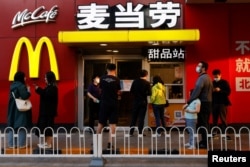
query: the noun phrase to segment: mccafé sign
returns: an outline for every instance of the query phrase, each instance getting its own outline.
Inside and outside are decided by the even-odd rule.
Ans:
[[[12,29],[16,28],[30,24],[42,22],[48,23],[51,22],[55,22],[55,19],[58,14],[58,7],[59,6],[55,5],[49,10],[45,10],[45,7],[43,6],[41,6],[37,8],[33,11],[28,11],[30,10],[26,9],[22,11],[17,12],[17,13],[14,17],[12,21]]]
[[[9,80],[12,81],[14,80],[14,76],[18,69],[19,62],[21,50],[23,47],[23,45],[26,45],[27,50],[28,54],[29,73],[29,77],[32,78],[38,78],[39,76],[40,58],[43,45],[46,45],[48,50],[48,54],[50,63],[51,71],[53,71],[55,74],[57,80],[59,80],[59,75],[58,68],[55,51],[54,52],[54,48],[50,39],[46,37],[41,37],[34,49],[29,39],[25,37],[21,37],[16,44],[13,55],[11,63],[10,71],[9,76]]]

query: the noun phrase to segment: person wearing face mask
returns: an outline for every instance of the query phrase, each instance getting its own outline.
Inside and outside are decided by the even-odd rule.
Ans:
[[[221,71],[218,69],[214,69],[212,72],[214,78],[213,85],[213,92],[212,96],[213,100],[212,102],[213,106],[212,117],[213,115],[213,126],[218,126],[218,120],[220,116],[222,133],[225,133],[225,130],[227,126],[227,122],[226,118],[227,114],[227,106],[231,105],[231,103],[229,99],[229,96],[231,92],[231,89],[229,85],[228,81],[225,80],[221,78]],[[228,140],[231,140],[230,136],[226,136],[227,141]],[[215,131],[214,137],[216,137],[216,133]]]
[[[87,95],[89,98],[89,127],[92,128],[88,131],[91,133],[95,132],[94,125],[95,119],[98,118],[100,107],[100,99],[101,91],[99,85],[100,81],[100,77],[96,74],[92,76],[92,83],[88,86]]]
[[[210,114],[212,111],[212,96],[213,86],[212,81],[208,74],[207,73],[208,67],[208,63],[203,61],[200,61],[196,67],[196,71],[199,75],[192,93],[187,103],[186,108],[193,101],[198,98],[199,98],[201,102],[200,111],[198,114],[197,126],[202,128],[199,129],[199,133],[201,133],[201,139],[199,143],[199,148],[207,148],[208,143],[207,134],[207,133],[209,129],[209,118]]]

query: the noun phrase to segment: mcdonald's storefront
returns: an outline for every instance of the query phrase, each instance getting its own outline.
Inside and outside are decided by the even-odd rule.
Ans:
[[[0,115],[0,124],[5,126],[7,119],[7,114],[9,87],[16,71],[20,70],[25,72],[27,77],[27,84],[31,86],[33,109],[33,122],[36,123],[38,115],[39,99],[32,86],[34,82],[44,87],[44,74],[49,70],[54,71],[58,80],[59,94],[59,106],[56,124],[73,125],[81,127],[88,125],[88,99],[86,95],[86,90],[91,81],[91,77],[95,72],[101,75],[105,74],[105,65],[110,62],[117,64],[117,75],[121,80],[123,93],[119,105],[119,126],[128,126],[130,120],[132,95],[128,92],[132,82],[137,76],[136,71],[143,68],[149,71],[149,82],[155,74],[161,76],[167,89],[167,94],[170,104],[165,113],[167,126],[184,126],[183,114],[181,108],[188,97],[188,91],[194,87],[197,76],[195,69],[198,62],[202,60],[209,62],[208,73],[212,76],[212,69],[219,68],[222,72],[222,77],[229,81],[232,91],[230,97],[232,104],[229,108],[227,121],[231,124],[250,124],[248,104],[250,96],[250,23],[248,19],[250,12],[250,4],[211,3],[207,4],[191,3],[193,0],[167,0],[163,1],[151,0],[147,1],[141,0],[132,0],[128,2],[124,0],[118,2],[105,0],[74,0],[70,1],[54,0],[25,0],[21,1],[11,0],[1,0],[0,11],[0,55],[1,59],[0,64],[1,73],[0,78]],[[146,123],[150,126],[155,126],[151,105],[149,103]]]

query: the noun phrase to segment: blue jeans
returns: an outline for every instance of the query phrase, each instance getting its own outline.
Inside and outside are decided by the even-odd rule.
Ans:
[[[21,128],[19,131],[15,132],[13,130],[9,130],[8,135],[8,146],[11,147],[21,147],[26,145],[26,132],[25,130]],[[14,138],[14,133],[18,133],[17,138],[15,136]]]
[[[160,128],[158,127],[162,126],[164,129],[166,126],[166,125],[164,117],[164,111],[165,105],[163,104],[164,105],[160,105],[152,104],[154,114],[156,123],[156,128],[158,128],[157,133],[161,133],[161,131],[164,131]]]
[[[191,146],[195,146],[194,132],[195,133],[196,133],[196,129],[197,119],[186,119],[186,127],[189,133],[189,143]]]

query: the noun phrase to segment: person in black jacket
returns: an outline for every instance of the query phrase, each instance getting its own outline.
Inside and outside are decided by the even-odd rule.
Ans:
[[[40,86],[35,85],[35,90],[38,95],[40,95],[40,99],[39,114],[37,126],[40,129],[40,133],[37,130],[35,135],[40,136],[40,134],[44,134],[45,136],[45,143],[42,143],[38,144],[38,147],[43,148],[51,148],[52,146],[53,139],[52,137],[53,133],[51,128],[55,127],[54,126],[54,120],[57,115],[58,99],[58,89],[56,83],[56,79],[55,74],[51,71],[50,71],[46,73],[45,77],[46,87],[44,88],[38,87]]]
[[[144,121],[147,109],[147,104],[148,104],[147,100],[147,96],[150,96],[151,94],[151,89],[150,82],[146,80],[148,75],[148,71],[144,70],[141,70],[140,73],[140,78],[134,80],[131,86],[130,91],[133,95],[134,97],[132,113],[132,118],[130,126],[130,136],[133,136],[134,130],[138,119],[138,128],[139,134],[142,134],[142,132],[144,125]]]
[[[213,84],[212,103],[213,109],[212,113],[213,117],[213,126],[218,126],[218,121],[220,117],[221,122],[222,126],[221,124],[222,133],[225,133],[225,130],[227,126],[227,122],[226,118],[227,114],[227,107],[232,104],[231,103],[229,99],[229,96],[231,92],[231,89],[229,85],[228,81],[225,80],[221,78],[221,71],[218,69],[214,69],[212,73],[214,78]],[[231,137],[227,136],[226,140],[230,140],[230,138]]]

